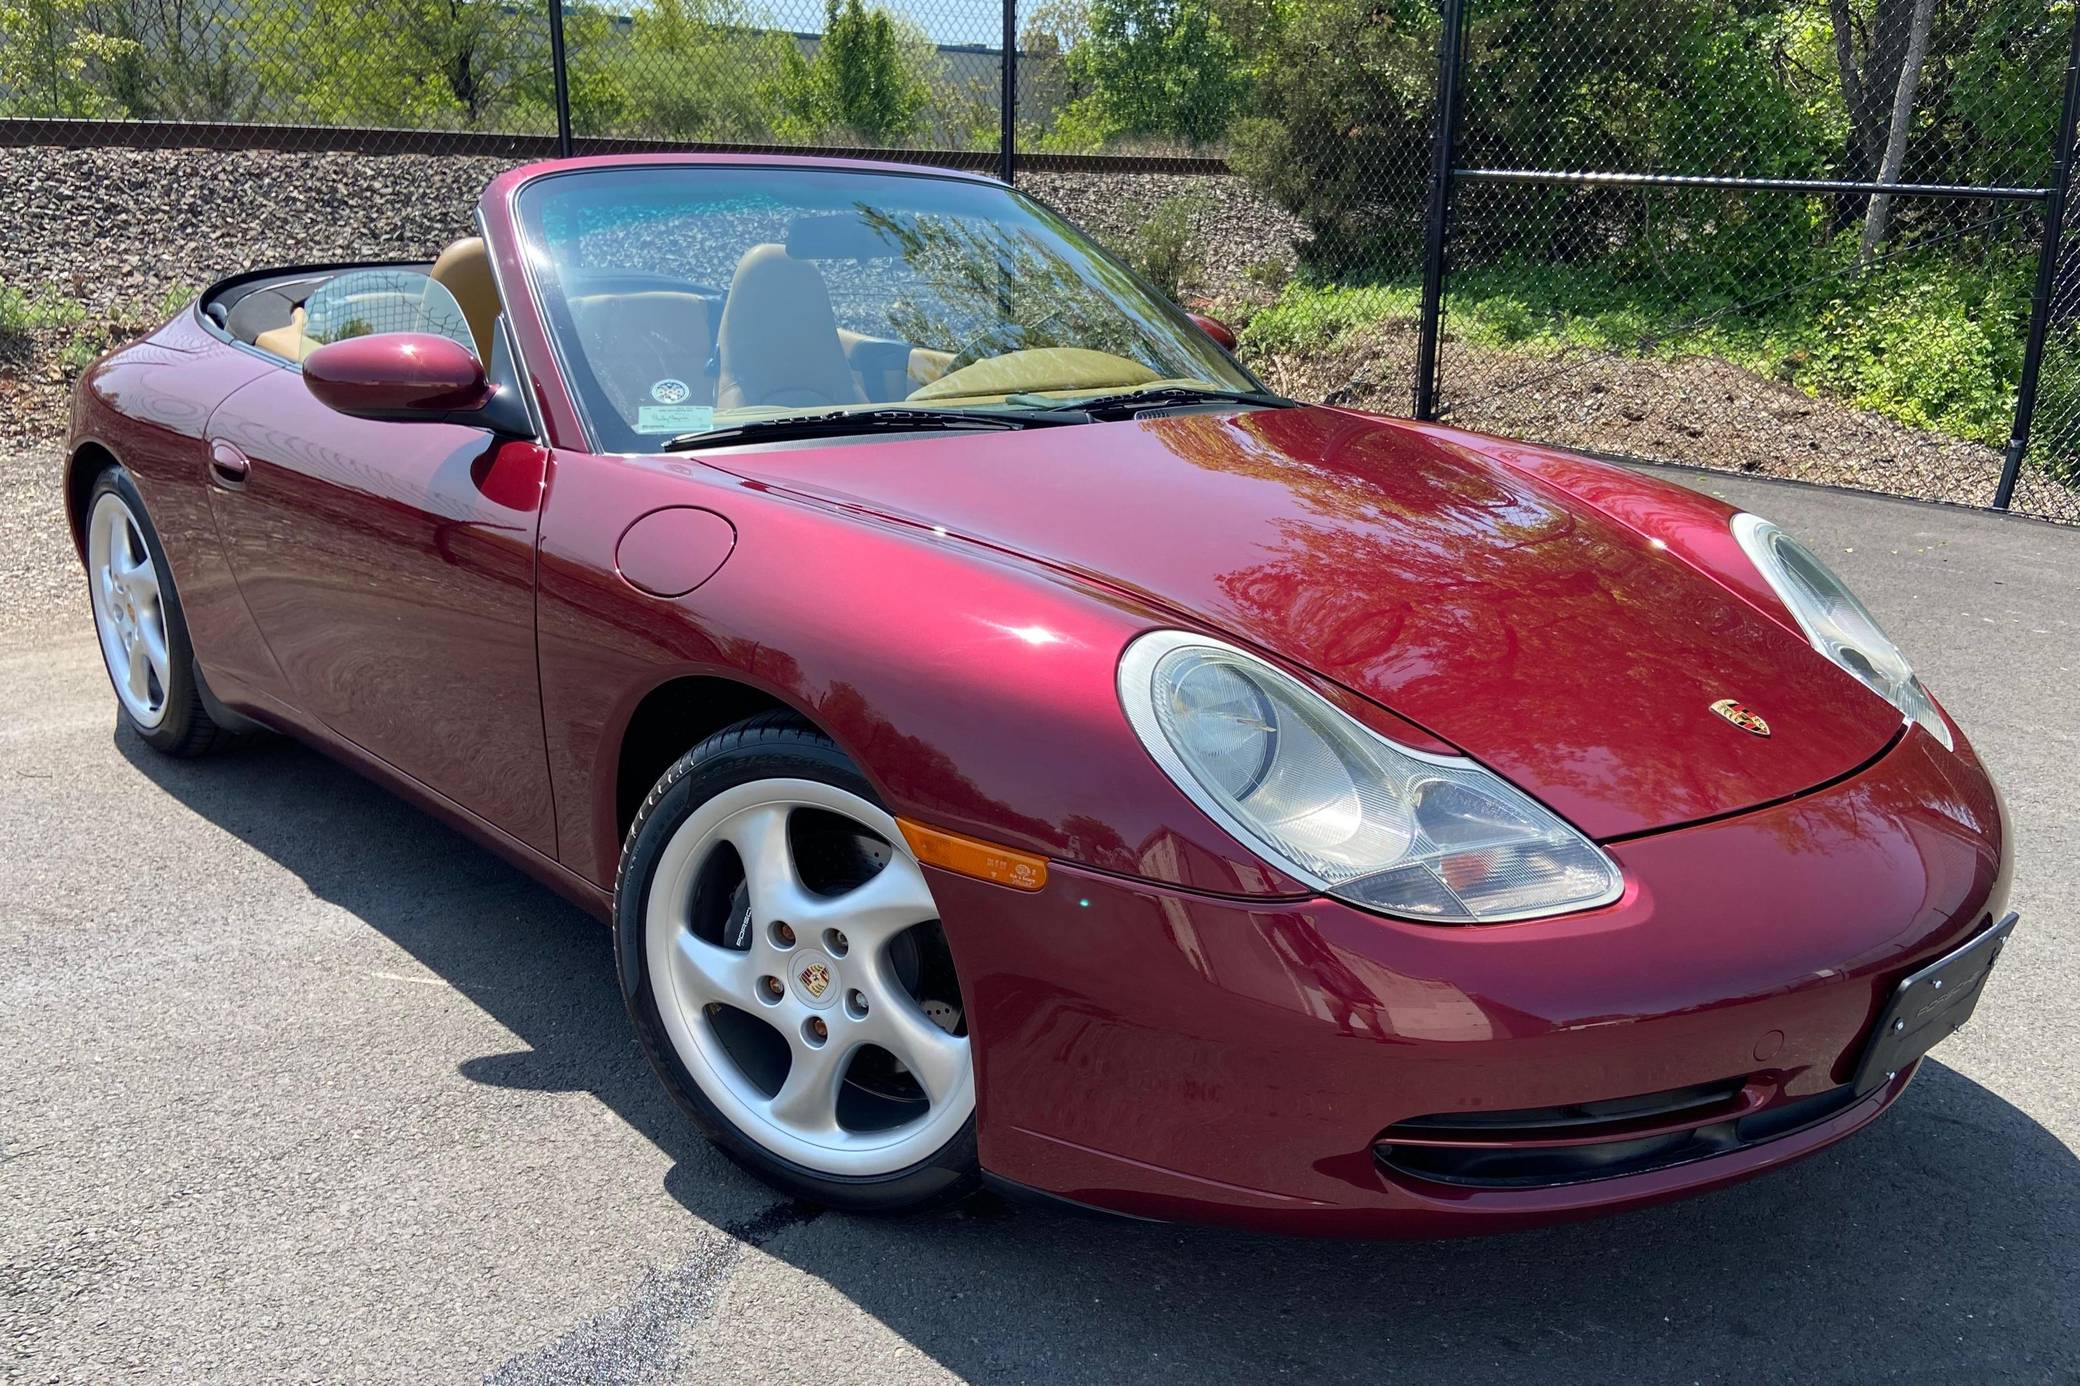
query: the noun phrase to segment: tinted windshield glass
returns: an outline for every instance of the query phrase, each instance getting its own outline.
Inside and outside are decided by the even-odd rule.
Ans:
[[[668,437],[770,417],[893,406],[1018,411],[1038,402],[1177,383],[1227,390],[1252,390],[1256,384],[1175,309],[1047,210],[998,186],[937,177],[793,169],[656,166],[552,176],[525,186],[518,204],[538,288],[575,388],[601,447],[643,451]]]

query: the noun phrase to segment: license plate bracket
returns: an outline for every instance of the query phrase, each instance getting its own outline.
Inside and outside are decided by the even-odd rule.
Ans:
[[[1857,1071],[1855,1090],[1860,1095],[1876,1090],[1969,1020],[1994,962],[2019,918],[2013,912],[1963,945],[1906,977],[1898,984],[1871,1033]]]

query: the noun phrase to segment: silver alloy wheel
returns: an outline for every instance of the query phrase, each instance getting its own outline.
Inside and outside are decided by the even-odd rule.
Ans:
[[[906,988],[891,957],[891,945],[910,928],[938,917],[930,890],[892,817],[856,795],[815,780],[769,779],[732,787],[701,804],[676,830],[658,858],[645,906],[643,946],[659,1015],[679,1058],[702,1091],[739,1131],[775,1155],[828,1176],[871,1176],[898,1171],[933,1155],[955,1136],[973,1111],[975,1087],[968,1040],[934,1022]],[[805,885],[787,825],[798,808],[845,818],[889,845],[891,854],[875,875],[843,894],[822,895]],[[854,1130],[839,1119],[847,1073],[870,1045],[899,1061],[926,1099],[923,1112],[895,1126]],[[702,871],[726,843],[742,864],[751,917],[746,950],[707,941],[693,927],[693,902]],[[788,1067],[776,1090],[768,1092],[748,1073],[719,1029],[717,1008],[745,1013],[768,1025],[787,1043]]]
[[[119,698],[131,718],[143,729],[156,728],[166,716],[171,664],[161,583],[137,518],[120,494],[105,491],[95,503],[88,519],[88,566],[92,607],[103,653]]]

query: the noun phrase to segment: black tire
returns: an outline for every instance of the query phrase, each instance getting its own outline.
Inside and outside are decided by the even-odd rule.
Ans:
[[[832,741],[791,713],[759,714],[710,737],[677,760],[645,798],[625,839],[614,893],[614,929],[617,972],[638,1042],[670,1094],[710,1141],[745,1170],[792,1197],[841,1211],[866,1214],[908,1214],[949,1206],[981,1188],[974,1115],[934,1154],[898,1171],[874,1176],[834,1176],[779,1157],[742,1131],[706,1096],[683,1064],[658,1014],[644,946],[644,922],[651,878],[667,841],[694,810],[718,792],[770,777],[819,780],[881,806],[871,784]]]
[[[155,569],[166,636],[168,671],[164,693],[164,713],[157,725],[147,726],[132,714],[116,686],[117,677],[104,648],[104,664],[123,720],[139,738],[159,753],[178,758],[199,757],[232,748],[248,739],[243,733],[222,726],[210,716],[194,663],[194,654],[178,592],[162,544],[145,503],[127,469],[113,464],[95,476],[84,512],[90,525],[100,497],[114,493],[127,507]],[[94,582],[90,564],[88,580]]]

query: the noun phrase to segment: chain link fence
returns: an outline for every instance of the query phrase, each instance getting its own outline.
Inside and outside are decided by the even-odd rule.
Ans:
[[[2021,483],[2027,507],[2080,519],[2075,497],[2054,484],[2043,451],[2008,477],[2007,459],[2027,350],[2073,17],[2037,7],[1950,0],[1854,8],[1603,4],[1548,26],[1523,6],[1467,0],[1463,122],[1455,140],[1440,411],[1446,417],[1568,444],[1988,506]]]
[[[370,197],[453,201],[505,162],[555,153],[664,148],[862,150],[1016,176],[1127,251],[1163,287],[1233,318],[1249,362],[1281,389],[1596,451],[1832,482],[2080,521],[2080,245],[2060,239],[2075,30],[2075,0],[1018,0],[13,0],[0,6],[0,154],[56,146],[94,160],[87,172],[107,183],[109,145],[215,152],[223,162],[187,172],[211,197],[167,202],[206,218],[218,196],[327,208],[365,228],[336,235],[339,246],[390,245],[420,235],[409,210],[371,221]],[[0,252],[0,308],[34,290],[45,260]],[[277,227],[238,252],[281,259],[283,241],[334,253],[324,234]],[[282,155],[299,153],[330,192],[308,192]]]

